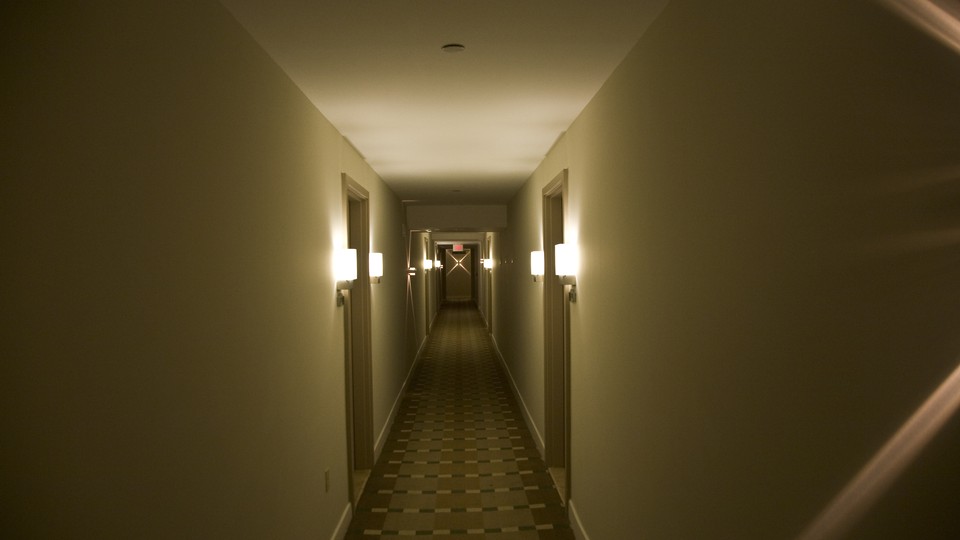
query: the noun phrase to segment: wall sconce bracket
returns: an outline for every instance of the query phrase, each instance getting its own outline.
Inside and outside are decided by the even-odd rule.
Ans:
[[[567,292],[567,296],[570,303],[577,303],[577,280],[575,275],[564,275],[562,276],[558,276],[559,281],[565,289],[568,287]]]
[[[337,282],[336,286],[337,290],[337,297],[336,304],[338,307],[344,305],[345,299],[343,291],[352,289],[353,285],[353,280],[343,280]]]

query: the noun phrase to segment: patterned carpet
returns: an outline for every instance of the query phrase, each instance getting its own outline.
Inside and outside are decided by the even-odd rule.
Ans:
[[[527,429],[477,311],[473,303],[447,303],[440,313],[381,455],[372,472],[346,535],[347,539],[408,536],[467,539],[574,539],[556,489]]]

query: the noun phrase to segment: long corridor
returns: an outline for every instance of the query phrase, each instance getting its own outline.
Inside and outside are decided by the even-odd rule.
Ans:
[[[413,536],[437,538],[534,539],[573,539],[573,535],[558,493],[528,431],[474,303],[447,303],[442,308],[388,438],[358,504],[346,538]]]

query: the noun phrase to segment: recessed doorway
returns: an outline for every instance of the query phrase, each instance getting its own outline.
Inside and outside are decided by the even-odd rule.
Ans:
[[[343,191],[347,233],[347,247],[357,250],[357,279],[350,290],[346,291],[344,307],[346,395],[348,458],[351,480],[348,484],[351,504],[357,504],[374,462],[374,452],[372,406],[372,385],[370,287],[369,279],[363,279],[369,275],[368,264],[370,247],[369,242],[369,198],[366,190],[347,176],[343,174]]]
[[[543,189],[543,224],[545,273],[544,280],[544,324],[545,436],[545,460],[560,494],[561,500],[565,506],[570,497],[571,489],[570,452],[570,361],[569,338],[569,307],[565,287],[555,273],[554,245],[564,243],[564,205],[567,173],[566,169]]]

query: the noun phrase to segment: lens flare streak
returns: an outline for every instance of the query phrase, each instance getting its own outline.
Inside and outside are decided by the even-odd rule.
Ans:
[[[942,428],[960,406],[960,364],[951,374],[867,464],[798,538],[798,540],[829,540],[841,538],[870,508]]]
[[[960,54],[960,4],[949,0],[881,0],[887,5],[903,17],[923,30],[956,52]]]

